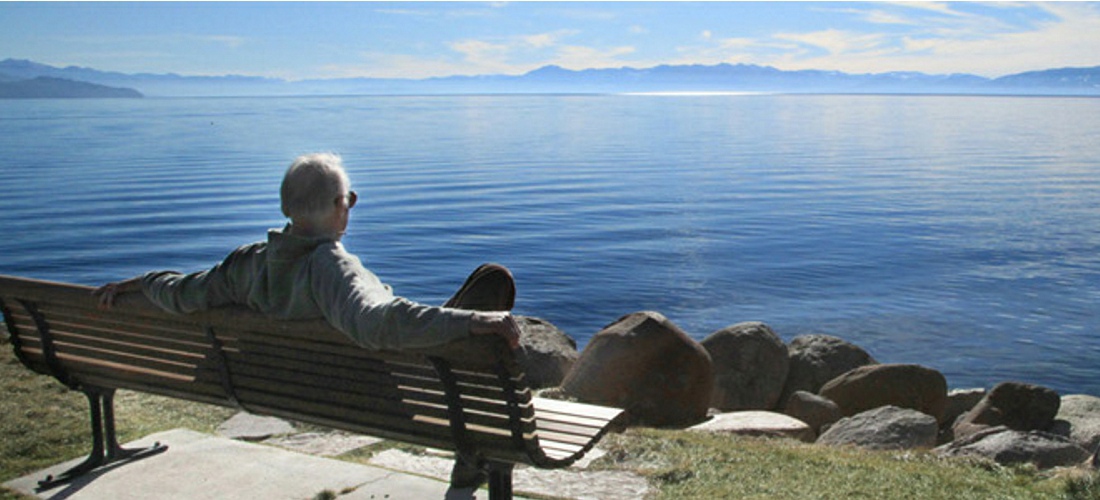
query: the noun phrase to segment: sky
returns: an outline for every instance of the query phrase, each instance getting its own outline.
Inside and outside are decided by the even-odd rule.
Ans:
[[[457,75],[522,74],[550,64],[574,70],[623,67],[646,68],[660,65],[740,63],[772,66],[784,70],[817,69],[861,73],[917,71],[933,74],[967,73],[990,77],[1051,68],[1100,66],[1100,2],[556,2],[202,2],[0,2],[0,59],[25,59],[61,67],[72,65],[112,71],[216,76],[234,74],[294,80],[349,77],[420,78]]]

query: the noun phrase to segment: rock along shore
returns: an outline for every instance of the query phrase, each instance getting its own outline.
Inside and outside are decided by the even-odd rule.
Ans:
[[[1003,464],[1030,463],[1040,468],[1082,465],[1100,467],[1100,398],[1090,395],[1060,395],[1048,388],[1010,380],[988,388],[949,390],[946,377],[934,369],[920,365],[881,363],[857,345],[831,335],[803,335],[784,343],[767,324],[756,322],[739,323],[717,331],[698,342],[658,312],[646,311],[626,315],[598,332],[580,353],[573,339],[543,319],[519,317],[524,351],[521,362],[532,376],[529,383],[546,397],[560,397],[627,409],[628,425],[792,438],[832,446],[856,446],[874,449],[931,449],[943,456],[981,456]]]

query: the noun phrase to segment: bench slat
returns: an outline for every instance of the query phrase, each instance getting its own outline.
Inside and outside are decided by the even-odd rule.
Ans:
[[[561,434],[570,434],[589,439],[598,434],[602,429],[602,427],[592,426],[579,426],[546,419],[537,419],[537,428],[540,433],[547,432]]]
[[[468,438],[474,446],[501,451],[514,450],[514,443],[511,435],[508,430],[495,427],[482,426],[474,424],[467,426],[468,434]],[[440,427],[449,427],[449,421],[442,419],[420,415],[414,418],[416,422],[424,423],[430,422]],[[533,436],[527,435],[525,439],[533,439]],[[453,449],[453,443],[450,448]]]
[[[574,457],[576,453],[569,451],[558,450],[552,449],[542,449],[543,453],[549,458],[553,460],[562,461],[566,461]]]
[[[56,357],[67,363],[66,369],[70,374],[77,376],[83,371],[115,371],[137,377],[143,376],[158,379],[171,380],[183,382],[193,382],[198,378],[193,374],[157,370],[144,367],[97,358],[94,352],[89,356],[65,352],[59,352]]]
[[[35,344],[31,346],[23,345],[22,350],[25,357],[25,360],[31,362],[27,367],[39,374],[49,375],[51,374],[50,370],[45,360],[45,357],[40,345]]]
[[[422,387],[426,390],[442,393],[444,388],[432,368],[395,363],[385,363],[377,361],[367,364],[361,370],[334,364],[312,363],[300,360],[272,356],[251,351],[247,353],[227,352],[231,365],[230,371],[234,373],[241,371],[257,377],[269,378],[275,383],[285,383],[297,380],[315,380],[322,379],[326,381],[317,385],[324,385],[335,379],[342,383],[357,384],[367,386],[398,381],[402,385]],[[465,380],[475,380],[480,384],[494,383],[494,385],[471,385],[467,383],[459,383],[465,397],[499,400],[504,392],[495,377],[479,377],[475,379],[466,375]],[[518,397],[523,400],[530,396],[522,395]]]
[[[555,413],[567,415],[571,415],[590,416],[590,418],[606,421],[612,420],[618,417],[624,410],[616,408],[591,404],[566,401],[543,398],[533,398],[536,409],[540,414],[551,414]]]
[[[38,309],[47,319],[49,324],[66,323],[93,326],[102,329],[105,333],[116,332],[129,332],[138,333],[147,332],[144,336],[155,339],[176,339],[184,341],[190,341],[199,344],[205,344],[205,332],[193,324],[171,321],[160,321],[152,322],[147,318],[133,318],[128,316],[112,315],[106,311],[95,309],[85,309],[75,308],[70,305],[47,302],[37,304]]]
[[[289,384],[271,385],[264,381],[242,376],[234,376],[235,387],[238,394],[246,391],[253,390],[300,400],[312,404],[325,404],[331,401],[340,401],[339,406],[374,412],[390,412],[422,415],[442,419],[448,419],[448,410],[445,402],[438,398],[420,399],[421,393],[414,391],[401,391],[395,388],[383,388],[379,394],[368,394],[360,390],[343,390],[332,387],[327,388]],[[506,429],[509,425],[508,408],[505,404],[485,405],[478,407],[467,404],[465,417],[468,424],[494,427]],[[534,427],[525,425],[525,429]]]
[[[536,408],[536,416],[540,421],[555,422],[562,424],[575,425],[583,427],[602,427],[606,425],[609,420],[599,419],[595,419],[582,416],[559,414],[546,414],[538,412]]]
[[[193,352],[209,349],[210,345],[202,335],[184,334],[174,330],[125,328],[115,324],[106,324],[98,322],[90,322],[81,323],[76,319],[67,319],[61,320],[51,317],[49,321],[52,331],[58,330],[81,334],[118,342],[135,344],[172,351]]]
[[[442,385],[437,381],[431,381],[426,379],[401,377],[397,374],[376,373],[368,375],[347,371],[340,373],[354,378],[344,378],[319,370],[315,372],[305,373],[273,368],[268,365],[259,365],[238,359],[235,354],[229,368],[234,377],[243,376],[248,377],[252,386],[276,391],[278,387],[303,387],[303,391],[315,391],[323,393],[337,386],[349,396],[377,394],[382,391],[386,391],[384,395],[394,399],[413,399],[442,406],[446,404]],[[463,401],[468,409],[478,411],[501,413],[507,412],[507,406],[500,398],[501,392],[499,388],[490,393],[495,399],[463,395]],[[419,386],[409,384],[419,382]]]
[[[551,439],[543,439],[540,435],[540,439],[539,443],[543,450],[551,450],[568,454],[576,454],[580,452],[584,449],[584,443],[580,444],[573,443]]]
[[[320,377],[341,383],[368,386],[382,384],[393,384],[397,378],[382,365],[366,368],[359,371],[338,366],[312,365],[306,362],[286,360],[259,355],[248,355],[239,353],[227,352],[226,357],[231,373],[250,373],[256,376],[271,379],[276,382],[292,382],[300,377]]]
[[[348,338],[333,339],[327,335],[318,334],[315,339],[307,336],[293,337],[283,336],[273,332],[255,331],[232,331],[233,340],[243,345],[250,345],[264,348],[273,353],[289,353],[284,355],[290,357],[295,357],[295,353],[306,352],[312,352],[322,356],[331,355],[338,359],[357,360],[369,362],[376,361],[387,357],[395,361],[404,359],[410,360],[399,353],[382,353],[353,346]],[[224,328],[219,328],[214,331],[221,338],[228,333]]]
[[[219,339],[224,339],[224,343],[227,348],[276,358],[303,360],[311,362],[357,369],[369,367],[387,362],[383,357],[371,355],[372,353],[359,348],[350,348],[344,345],[342,351],[332,350],[323,345],[311,346],[290,347],[268,342],[262,339],[250,339],[246,337],[232,338],[219,333]]]
[[[87,373],[81,376],[82,382],[94,386],[131,390],[202,403],[233,408],[237,408],[224,394],[219,387],[193,384],[180,385],[158,384],[150,383],[146,380],[128,379],[122,378],[108,374],[103,375]]]
[[[126,389],[170,396],[186,400],[200,400],[205,403],[211,403],[223,406],[233,406],[220,385],[208,383],[185,382],[169,379],[154,379],[140,376],[132,377],[130,373],[119,371],[89,369],[78,374],[81,383],[99,387]]]
[[[40,337],[34,321],[32,317],[18,304],[14,305],[7,300],[5,302],[10,310],[12,323],[15,327],[22,339],[36,339]]]
[[[454,450],[453,438],[447,418],[438,418],[416,413],[397,416],[391,414],[364,411],[360,408],[336,405],[331,403],[323,404],[291,397],[270,394],[251,390],[239,389],[237,395],[248,410],[260,409],[267,413],[277,413],[288,416],[296,420],[309,421],[319,418],[339,423],[333,427],[373,435],[382,432],[392,435],[401,435],[403,441],[431,439],[435,446]],[[497,447],[510,445],[510,435],[506,436],[493,433],[470,432],[471,441],[476,444]]]
[[[415,435],[405,431],[388,429],[380,426],[358,424],[338,418],[314,414],[305,414],[280,408],[256,404],[249,408],[269,415],[304,422],[361,434],[423,446],[447,450],[453,450],[453,439],[448,435],[427,433]]]
[[[164,349],[160,347],[139,344],[108,339],[98,338],[82,333],[55,330],[53,334],[55,343],[60,351],[63,345],[115,354],[119,356],[128,356],[151,361],[155,360],[167,364],[196,365],[206,358],[209,350],[204,351],[190,352]]]
[[[552,443],[575,446],[579,449],[585,446],[591,440],[589,436],[578,435],[569,433],[564,433],[554,432],[544,429],[539,429],[538,434],[541,446],[547,447],[547,443]]]
[[[70,343],[67,339],[57,339],[54,343],[58,358],[72,357],[83,359],[98,359],[122,367],[129,366],[136,370],[144,370],[150,373],[170,373],[177,376],[194,378],[198,366],[198,362],[181,362],[173,360],[160,359],[129,353],[114,351]]]

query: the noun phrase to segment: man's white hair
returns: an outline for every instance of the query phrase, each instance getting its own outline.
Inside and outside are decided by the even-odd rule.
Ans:
[[[285,173],[280,192],[281,200],[281,208],[284,215],[294,221],[318,224],[329,216],[335,208],[335,200],[348,192],[351,184],[339,156],[331,153],[315,153],[301,156],[294,160]]]

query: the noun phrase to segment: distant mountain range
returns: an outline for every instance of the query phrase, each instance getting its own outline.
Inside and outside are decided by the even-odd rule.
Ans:
[[[609,93],[712,92],[832,93],[1073,95],[1100,96],[1100,67],[1050,69],[989,78],[968,74],[933,75],[916,72],[898,72],[859,74],[819,70],[786,71],[767,66],[739,64],[697,65],[664,65],[642,69],[633,68],[570,70],[555,66],[546,66],[522,75],[458,76],[422,79],[383,79],[369,78],[288,80],[234,75],[212,77],[141,73],[129,74],[72,66],[60,68],[25,60],[8,59],[0,62],[0,97],[97,97],[196,96],[351,95],[436,94]]]
[[[41,76],[29,79],[8,79],[0,74],[0,98],[13,99],[40,98],[139,98],[144,96],[136,90],[127,88],[118,88],[66,79]]]

